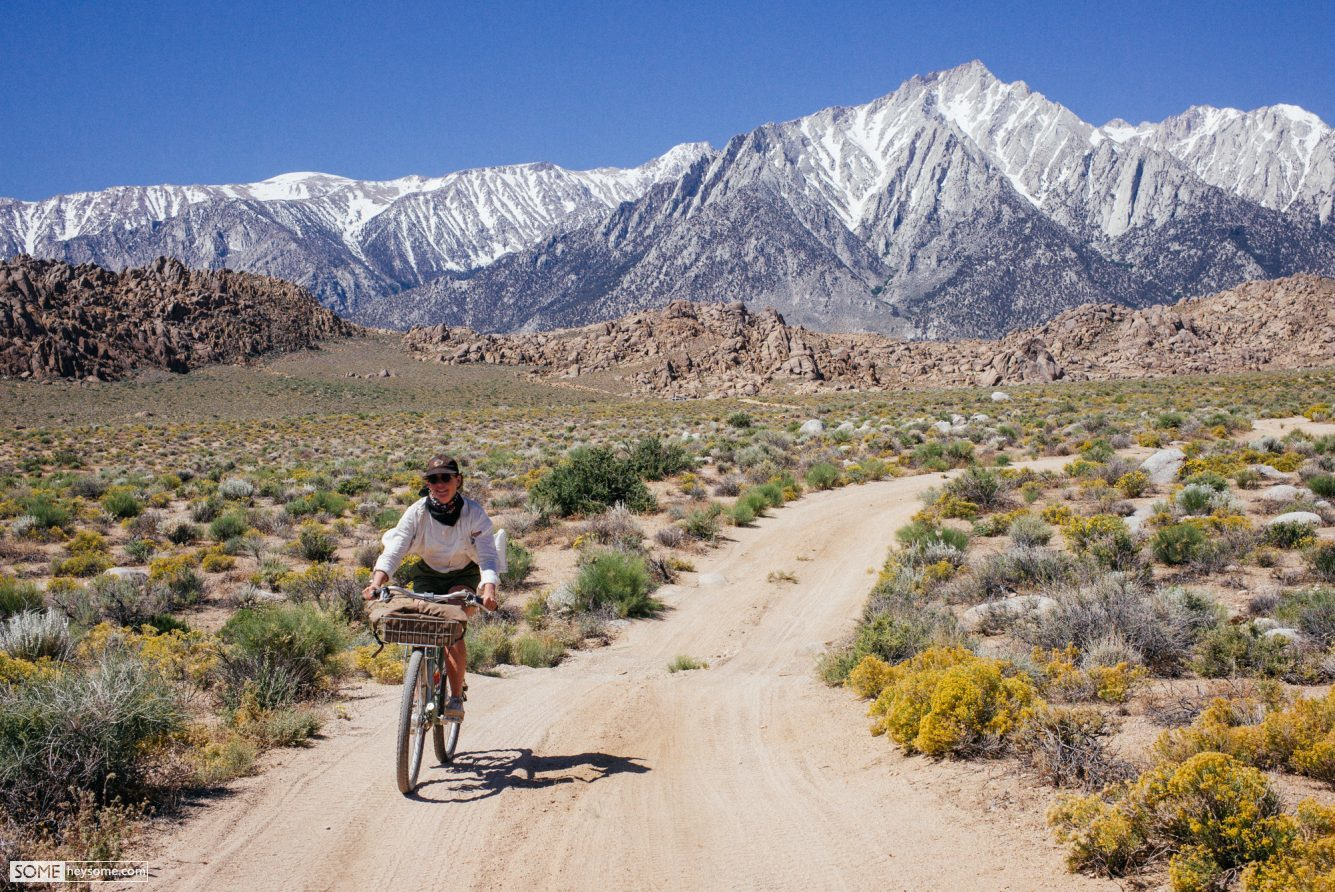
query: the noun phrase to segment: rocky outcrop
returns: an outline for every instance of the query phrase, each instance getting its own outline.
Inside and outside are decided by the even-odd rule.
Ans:
[[[270,352],[284,352],[314,347],[322,340],[349,336],[360,330],[319,305],[311,295],[299,287],[277,279],[225,270],[195,271],[164,257],[147,267],[115,273],[92,264],[72,265],[22,256],[0,264],[0,376],[37,379],[70,378],[117,379],[142,366],[181,372],[211,363],[243,361]]]
[[[649,311],[578,329],[511,335],[482,334],[442,325],[414,329],[405,336],[407,347],[421,357],[449,363],[485,363],[530,366],[537,377],[579,378],[601,372],[622,376],[637,393],[673,398],[754,395],[766,390],[889,389],[929,386],[981,386],[1315,367],[1330,365],[1335,354],[1335,280],[1311,276],[1297,276],[1266,282],[1253,282],[1216,295],[1138,310],[1103,303],[1077,307],[1042,325],[1013,333],[998,341],[929,342],[896,340],[873,334],[830,334],[789,326],[774,309],[754,312],[741,304],[699,304],[677,301],[658,311]]]

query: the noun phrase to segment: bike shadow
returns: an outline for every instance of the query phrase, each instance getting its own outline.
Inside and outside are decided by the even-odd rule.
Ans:
[[[430,777],[421,783],[412,798],[429,802],[468,802],[489,798],[510,789],[540,789],[568,783],[593,783],[616,774],[642,774],[652,770],[638,759],[601,753],[587,753],[565,756],[540,756],[525,748],[458,753],[452,763],[430,768],[435,777]]]

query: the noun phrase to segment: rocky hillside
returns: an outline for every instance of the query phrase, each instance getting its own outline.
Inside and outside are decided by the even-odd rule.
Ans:
[[[422,358],[451,363],[488,363],[532,366],[535,376],[574,379],[594,376],[617,379],[633,392],[670,398],[756,395],[765,392],[957,386],[994,386],[1062,380],[1095,380],[1323,366],[1335,361],[1335,280],[1305,275],[1248,284],[1211,296],[1138,310],[1111,304],[1090,304],[1071,309],[1040,326],[1018,331],[996,341],[927,342],[898,340],[870,334],[829,334],[790,326],[772,308],[755,314],[741,304],[672,303],[668,307],[578,329],[497,336],[444,325],[414,329],[405,336],[408,348]]]
[[[92,264],[72,265],[22,256],[0,263],[0,376],[43,379],[74,378],[116,379],[141,366],[180,372],[211,363],[240,361],[274,351],[282,352],[314,347],[322,339],[350,336],[359,330],[318,304],[308,292],[290,283],[255,275],[224,270],[192,271],[176,260],[160,258],[150,266],[115,273]]]

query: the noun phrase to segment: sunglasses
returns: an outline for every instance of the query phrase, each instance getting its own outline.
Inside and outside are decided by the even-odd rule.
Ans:
[[[445,484],[456,478],[458,475],[446,473],[448,474],[436,474],[430,475],[425,478],[429,484]]]

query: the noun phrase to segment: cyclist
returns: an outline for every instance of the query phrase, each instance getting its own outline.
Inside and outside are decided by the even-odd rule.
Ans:
[[[499,581],[497,549],[493,537],[493,524],[482,505],[460,493],[463,479],[456,459],[444,454],[431,457],[423,472],[427,494],[407,509],[394,528],[384,535],[384,548],[374,567],[369,585],[363,591],[363,598],[372,599],[376,589],[386,584],[408,554],[416,554],[423,560],[411,569],[409,584],[417,593],[445,594],[462,586],[478,593],[488,611],[496,609],[495,591]],[[447,671],[450,694],[442,716],[446,718],[463,718],[462,698],[467,660],[466,644],[462,639],[446,649]]]

